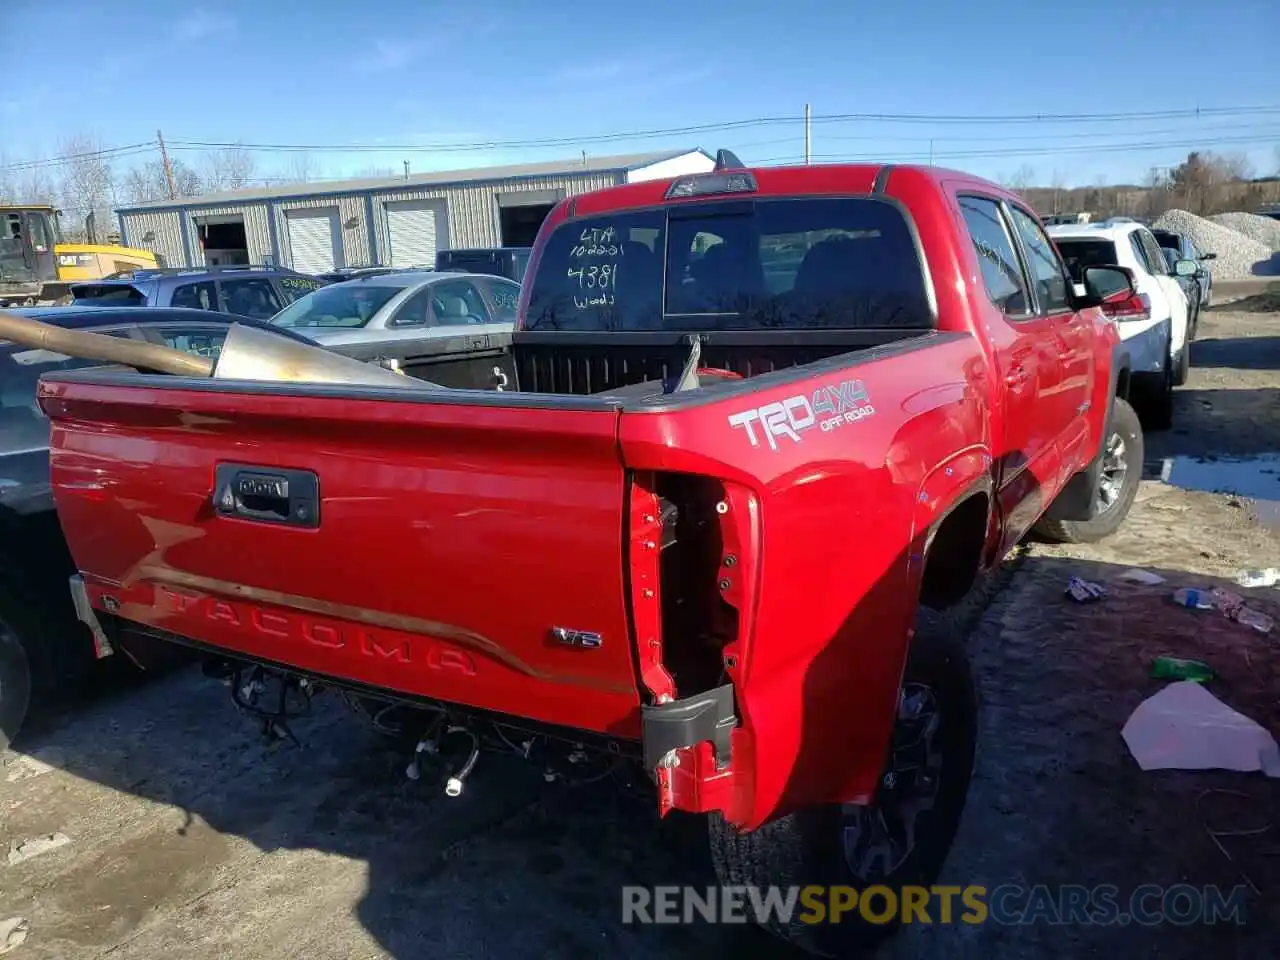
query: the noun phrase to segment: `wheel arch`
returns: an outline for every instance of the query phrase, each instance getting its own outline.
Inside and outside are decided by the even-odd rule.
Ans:
[[[960,602],[969,592],[982,570],[990,533],[993,504],[993,485],[989,476],[984,476],[970,484],[937,519],[930,527],[923,548],[923,564],[920,583],[919,604],[936,609],[944,609]]]

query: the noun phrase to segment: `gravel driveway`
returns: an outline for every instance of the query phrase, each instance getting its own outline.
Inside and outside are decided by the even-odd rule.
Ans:
[[[25,917],[27,937],[14,958],[284,958],[553,957],[789,956],[761,934],[745,928],[626,928],[618,922],[621,884],[710,883],[697,822],[676,818],[660,826],[650,803],[608,780],[579,787],[545,784],[538,772],[505,758],[484,757],[459,801],[403,777],[406,760],[327,697],[295,728],[303,744],[265,746],[252,725],[234,716],[223,688],[190,671],[107,695],[72,714],[50,717],[0,769],[0,850],[51,834],[61,846],[22,860],[40,847],[17,847],[12,866],[0,861],[0,919]],[[909,928],[881,953],[889,957],[1238,956],[1280,956],[1280,782],[1231,773],[1142,773],[1128,756],[1118,732],[1132,709],[1161,685],[1145,676],[1148,660],[1159,652],[1204,658],[1220,671],[1213,692],[1274,731],[1280,730],[1280,626],[1267,638],[1209,612],[1195,613],[1168,603],[1168,587],[1120,583],[1114,577],[1132,564],[1159,572],[1173,585],[1225,584],[1242,567],[1280,566],[1280,516],[1238,493],[1262,496],[1280,481],[1263,460],[1236,462],[1233,457],[1280,453],[1280,314],[1225,308],[1205,313],[1190,383],[1177,394],[1176,430],[1147,439],[1149,480],[1123,532],[1103,546],[1069,549],[1030,543],[1002,572],[1003,585],[971,634],[982,693],[982,735],[974,786],[945,880],[951,883],[1096,884],[1253,884],[1248,923],[1242,927],[939,926]],[[1086,607],[1062,599],[1063,586],[1072,574],[1106,583],[1109,597]],[[1248,590],[1252,604],[1280,620],[1280,590]],[[1215,494],[1222,484],[1250,489]]]

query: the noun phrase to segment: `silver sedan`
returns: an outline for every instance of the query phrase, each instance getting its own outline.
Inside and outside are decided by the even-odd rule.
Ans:
[[[520,285],[499,276],[425,271],[421,272],[398,272],[364,277],[324,286],[290,304],[271,319],[273,325],[294,329],[320,343],[333,346],[379,344],[473,335],[510,333],[513,329]]]

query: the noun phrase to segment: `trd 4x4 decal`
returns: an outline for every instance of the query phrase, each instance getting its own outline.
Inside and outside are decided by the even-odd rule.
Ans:
[[[778,439],[785,437],[796,443],[801,442],[801,433],[816,426],[826,433],[876,413],[862,380],[854,379],[819,387],[811,396],[797,395],[730,415],[727,420],[733,428],[743,428],[752,447],[760,446],[761,434],[772,450],[778,450]]]

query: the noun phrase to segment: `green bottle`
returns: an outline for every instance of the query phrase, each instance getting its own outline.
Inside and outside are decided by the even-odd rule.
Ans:
[[[1154,678],[1164,679],[1190,681],[1202,683],[1213,679],[1216,675],[1212,668],[1202,661],[1178,658],[1169,656],[1159,656],[1153,661],[1151,674]]]

